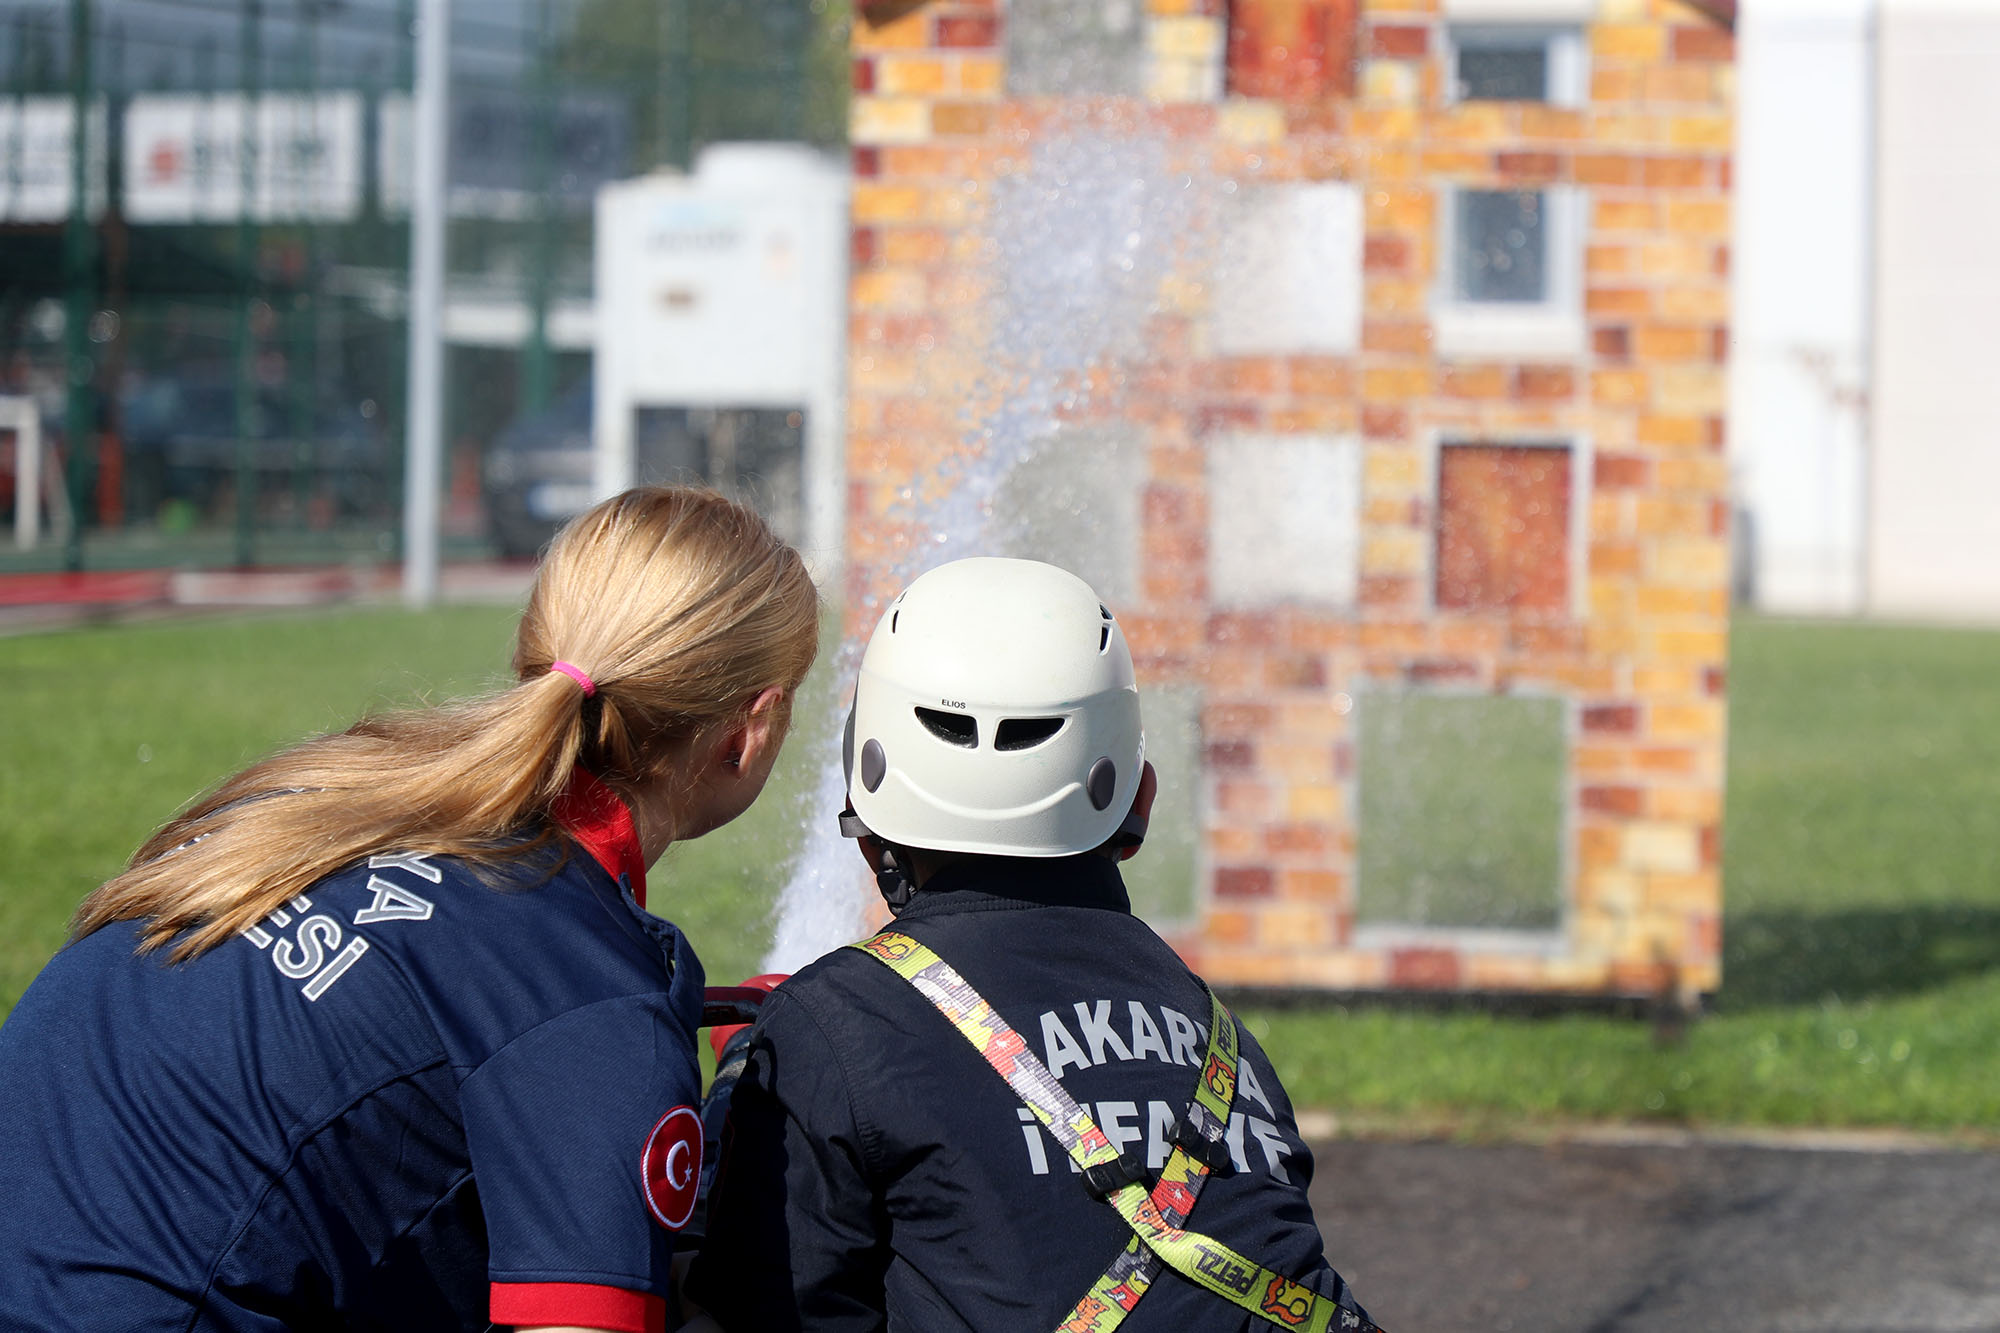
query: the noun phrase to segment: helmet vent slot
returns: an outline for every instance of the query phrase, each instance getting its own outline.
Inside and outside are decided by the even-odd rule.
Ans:
[[[917,707],[915,711],[917,718],[930,733],[949,744],[967,748],[977,748],[977,722],[971,715]]]
[[[1101,627],[1099,653],[1102,654],[1107,650],[1108,646],[1111,625],[1107,622]]]
[[[995,738],[995,749],[1001,751],[1015,751],[1033,748],[1050,739],[1063,728],[1064,719],[1060,717],[1003,719],[998,725]]]

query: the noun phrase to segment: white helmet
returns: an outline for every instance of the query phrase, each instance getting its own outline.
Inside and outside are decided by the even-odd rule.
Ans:
[[[921,575],[894,601],[877,626],[864,654],[843,748],[850,800],[859,824],[887,843],[910,847],[1029,857],[1063,857],[1097,848],[1119,831],[1139,789],[1145,745],[1130,650],[1114,617],[1082,579],[1047,563],[980,556],[949,563]]]

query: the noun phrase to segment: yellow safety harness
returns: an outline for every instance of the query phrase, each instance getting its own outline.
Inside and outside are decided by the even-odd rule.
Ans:
[[[1239,1071],[1235,1020],[1212,994],[1208,1043],[1194,1097],[1177,1127],[1173,1149],[1157,1182],[1148,1190],[1142,1166],[1120,1152],[1008,1023],[946,962],[930,948],[897,931],[887,930],[853,945],[906,979],[971,1043],[1078,1165],[1088,1190],[1115,1209],[1134,1233],[1125,1249],[1057,1327],[1056,1333],[1108,1333],[1122,1323],[1165,1266],[1244,1310],[1279,1327],[1318,1333],[1380,1333],[1377,1327],[1352,1310],[1248,1258],[1214,1238],[1183,1228],[1215,1161],[1221,1160]]]

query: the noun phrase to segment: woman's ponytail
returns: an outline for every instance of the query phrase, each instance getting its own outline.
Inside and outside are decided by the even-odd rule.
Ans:
[[[320,879],[372,853],[416,850],[497,862],[540,848],[554,836],[545,815],[582,765],[623,791],[660,775],[677,743],[728,717],[765,685],[795,688],[811,664],[817,645],[818,600],[801,559],[754,513],[712,492],[687,488],[641,488],[606,501],[571,523],[551,545],[516,634],[515,686],[480,699],[365,718],[344,732],[308,740],[235,774],[155,833],[123,872],[87,897],[71,925],[76,938],[118,919],[144,919],[144,947],[173,943],[176,958],[191,957],[256,923]]]

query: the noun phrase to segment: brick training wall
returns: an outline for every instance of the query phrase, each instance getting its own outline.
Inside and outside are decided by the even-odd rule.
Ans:
[[[1176,942],[1218,983],[1273,986],[1698,993],[1718,985],[1729,507],[1724,437],[1734,63],[1731,35],[1697,7],[1674,0],[1602,0],[1581,33],[1588,80],[1579,106],[1451,100],[1440,0],[1244,0],[1147,0],[1139,96],[1010,98],[1003,3],[903,3],[864,7],[855,25],[848,598],[858,609],[890,587],[919,534],[903,495],[967,447],[967,425],[997,406],[980,373],[996,309],[989,246],[996,186],[1025,170],[1048,126],[1146,138],[1207,180],[1350,183],[1360,194],[1360,338],[1352,353],[1222,356],[1213,333],[1214,284],[1195,272],[1163,280],[1140,357],[1104,372],[1074,410],[1139,428],[1146,444],[1137,604],[1118,607],[1147,684],[1191,684],[1201,690],[1206,826],[1197,919]],[[1553,944],[1441,931],[1370,932],[1356,925],[1355,694],[1380,687],[1558,695],[1569,719],[1562,920]],[[1353,605],[1221,608],[1214,597],[1210,444],[1242,434],[1353,441],[1360,489]],[[1435,297],[1448,190],[1571,187],[1581,200],[1581,343],[1560,353],[1441,353]],[[1545,570],[1506,554],[1507,534],[1550,504],[1573,516],[1577,540]],[[1572,441],[1570,468],[1555,476],[1518,446]],[[1443,440],[1493,445],[1440,465]]]

